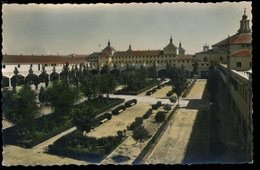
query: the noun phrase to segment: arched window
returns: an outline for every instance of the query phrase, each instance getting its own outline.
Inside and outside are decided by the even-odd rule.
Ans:
[[[207,62],[208,60],[207,56],[206,58],[205,56],[203,59],[204,62]]]

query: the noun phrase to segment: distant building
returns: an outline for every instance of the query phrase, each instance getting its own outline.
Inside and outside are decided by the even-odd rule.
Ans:
[[[170,41],[168,45],[163,48],[163,50],[133,50],[131,46],[125,51],[116,51],[111,45],[109,40],[108,45],[100,52],[95,52],[86,57],[88,62],[89,62],[89,66],[93,68],[97,68],[106,65],[112,66],[110,67],[124,68],[128,65],[135,66],[143,66],[147,67],[155,65],[159,68],[166,68],[167,65],[172,65],[178,67],[184,67],[188,74],[192,73],[193,67],[193,59],[194,61],[193,55],[185,54],[185,50],[180,43],[178,48],[174,45],[172,37],[170,37]]]

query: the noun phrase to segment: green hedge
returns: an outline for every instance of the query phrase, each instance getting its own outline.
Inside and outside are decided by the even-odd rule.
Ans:
[[[132,95],[137,95],[155,86],[160,82],[156,81],[157,82],[151,82],[153,83],[137,91],[129,91],[127,90],[129,89],[125,88],[116,92],[115,93],[115,94],[119,94]]]

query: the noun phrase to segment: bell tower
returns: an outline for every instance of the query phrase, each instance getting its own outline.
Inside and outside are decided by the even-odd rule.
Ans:
[[[242,16],[242,20],[240,22],[240,30],[239,28],[238,33],[246,33],[251,32],[251,30],[249,26],[249,20],[247,18],[246,11],[246,7],[244,10],[244,15]]]

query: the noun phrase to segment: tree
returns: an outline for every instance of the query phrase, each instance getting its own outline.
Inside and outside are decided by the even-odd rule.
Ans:
[[[51,104],[54,109],[54,113],[56,116],[56,120],[59,121],[59,120],[64,118],[70,114],[74,103],[79,98],[79,94],[78,90],[69,86],[66,80],[62,81],[59,81],[61,82],[55,81],[53,82],[52,86],[49,86],[46,91],[46,100],[51,103]]]
[[[140,142],[140,151],[141,149],[141,143],[146,139],[150,137],[149,132],[147,131],[148,130],[143,127],[145,126],[140,126],[133,131],[133,135],[132,136],[135,141]]]
[[[6,105],[3,110],[4,111],[4,115],[7,120],[16,125],[17,125],[18,129],[20,135],[24,135],[25,138],[26,136],[28,131],[32,130],[35,124],[35,123],[34,119],[38,116],[39,112],[38,113],[39,107],[38,109],[35,99],[36,101],[36,95],[34,91],[32,91],[30,86],[26,84],[22,86],[22,87],[17,94],[14,94],[14,92],[11,92],[5,91],[5,95],[3,95],[3,104]]]
[[[43,87],[41,85],[40,91],[38,97],[41,104],[44,104],[45,102],[45,91]]]
[[[18,75],[19,71],[18,71],[17,67],[15,67],[14,72],[14,77],[11,78],[11,86],[12,86],[14,91],[16,91],[16,87],[18,82]]]
[[[53,65],[52,73],[50,75],[50,81],[57,81],[59,79],[59,75],[56,71],[55,65],[54,67]]]
[[[166,116],[164,112],[159,112],[161,111],[157,112],[155,116],[155,120],[158,124],[159,126],[159,123],[163,122],[165,120]]]
[[[192,74],[194,75],[198,75],[198,64],[196,60],[193,65],[193,69]]]
[[[79,131],[88,133],[92,129],[94,129],[95,121],[93,121],[95,114],[93,112],[93,108],[91,107],[86,107],[88,108],[79,109],[75,109],[74,112],[73,119],[73,123],[77,128]]]
[[[87,97],[88,97],[88,100],[90,100],[95,97],[96,97],[97,93],[98,95],[99,85],[97,76],[89,75],[88,76],[84,76],[84,80],[83,78],[80,86],[80,88],[82,93]]]
[[[61,81],[62,79],[63,81],[68,83],[69,78],[68,77],[70,70],[69,69],[69,65],[67,62],[63,67],[63,69],[61,73],[60,74]]]
[[[109,73],[110,74],[104,74],[100,76],[100,79],[99,84],[100,90],[102,93],[106,93],[107,94],[107,98],[109,98],[109,93],[111,93],[115,90],[117,83],[113,75]]]
[[[110,66],[106,64],[102,67],[101,72],[101,74],[108,74],[110,71]]]

